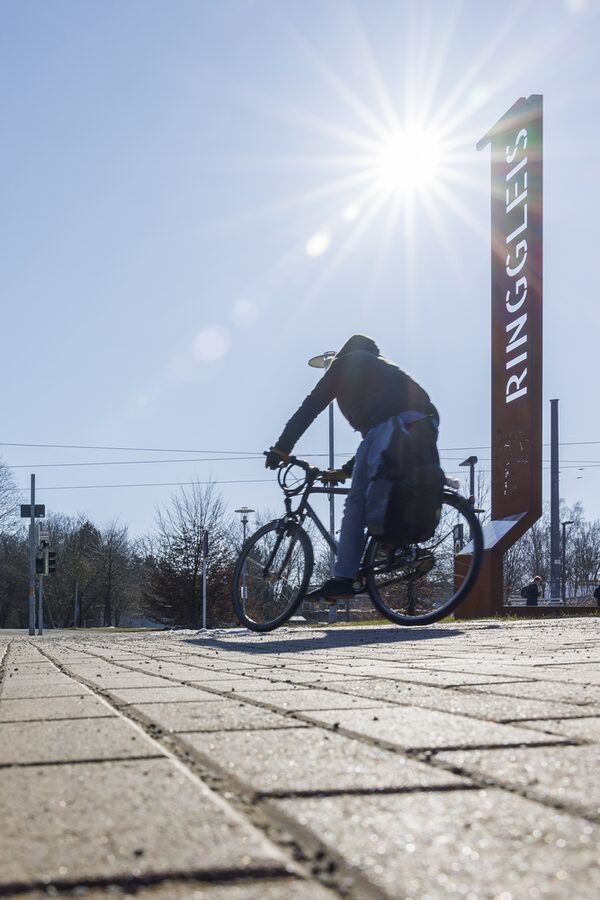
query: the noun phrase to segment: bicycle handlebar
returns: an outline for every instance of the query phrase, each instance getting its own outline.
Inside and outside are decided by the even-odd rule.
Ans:
[[[325,474],[327,470],[322,470],[303,459],[289,455],[286,461],[282,461],[276,471],[279,484],[284,491],[289,494],[294,494],[298,493],[302,490],[309,480],[313,483]],[[305,477],[300,484],[290,487],[286,482],[286,478],[293,467],[297,467],[301,469],[305,472]]]

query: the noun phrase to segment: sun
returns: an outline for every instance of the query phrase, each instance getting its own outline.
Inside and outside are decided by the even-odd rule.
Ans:
[[[410,193],[433,188],[437,182],[443,161],[443,148],[441,139],[433,130],[423,129],[409,129],[390,134],[381,144],[375,155],[373,171],[378,190],[387,195]]]

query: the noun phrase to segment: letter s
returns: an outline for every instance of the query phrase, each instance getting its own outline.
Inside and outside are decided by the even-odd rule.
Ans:
[[[515,144],[512,153],[510,152],[510,148],[507,144],[506,149],[506,163],[512,163],[516,155],[518,147],[519,141],[523,138],[523,149],[527,149],[527,137],[528,133],[526,129],[524,128],[519,131],[515,140]]]

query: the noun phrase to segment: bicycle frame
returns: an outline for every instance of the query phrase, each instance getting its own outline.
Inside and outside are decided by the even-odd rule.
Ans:
[[[331,550],[337,555],[338,543],[329,533],[315,510],[309,502],[308,498],[311,494],[344,495],[349,494],[349,488],[329,487],[319,487],[314,484],[321,473],[317,470],[305,469],[306,475],[305,483],[299,490],[290,489],[285,486],[286,471],[278,475],[278,481],[285,495],[284,500],[286,512],[284,518],[301,522],[308,516],[314,523],[317,529]],[[301,492],[302,496],[296,508],[292,510],[292,498]]]

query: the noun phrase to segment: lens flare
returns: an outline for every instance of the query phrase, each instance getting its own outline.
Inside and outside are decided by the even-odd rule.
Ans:
[[[443,154],[440,140],[434,133],[426,130],[420,131],[405,131],[391,136],[389,140],[383,143],[375,161],[375,177],[381,190],[389,194],[397,192],[414,191],[432,186],[438,174]]]

